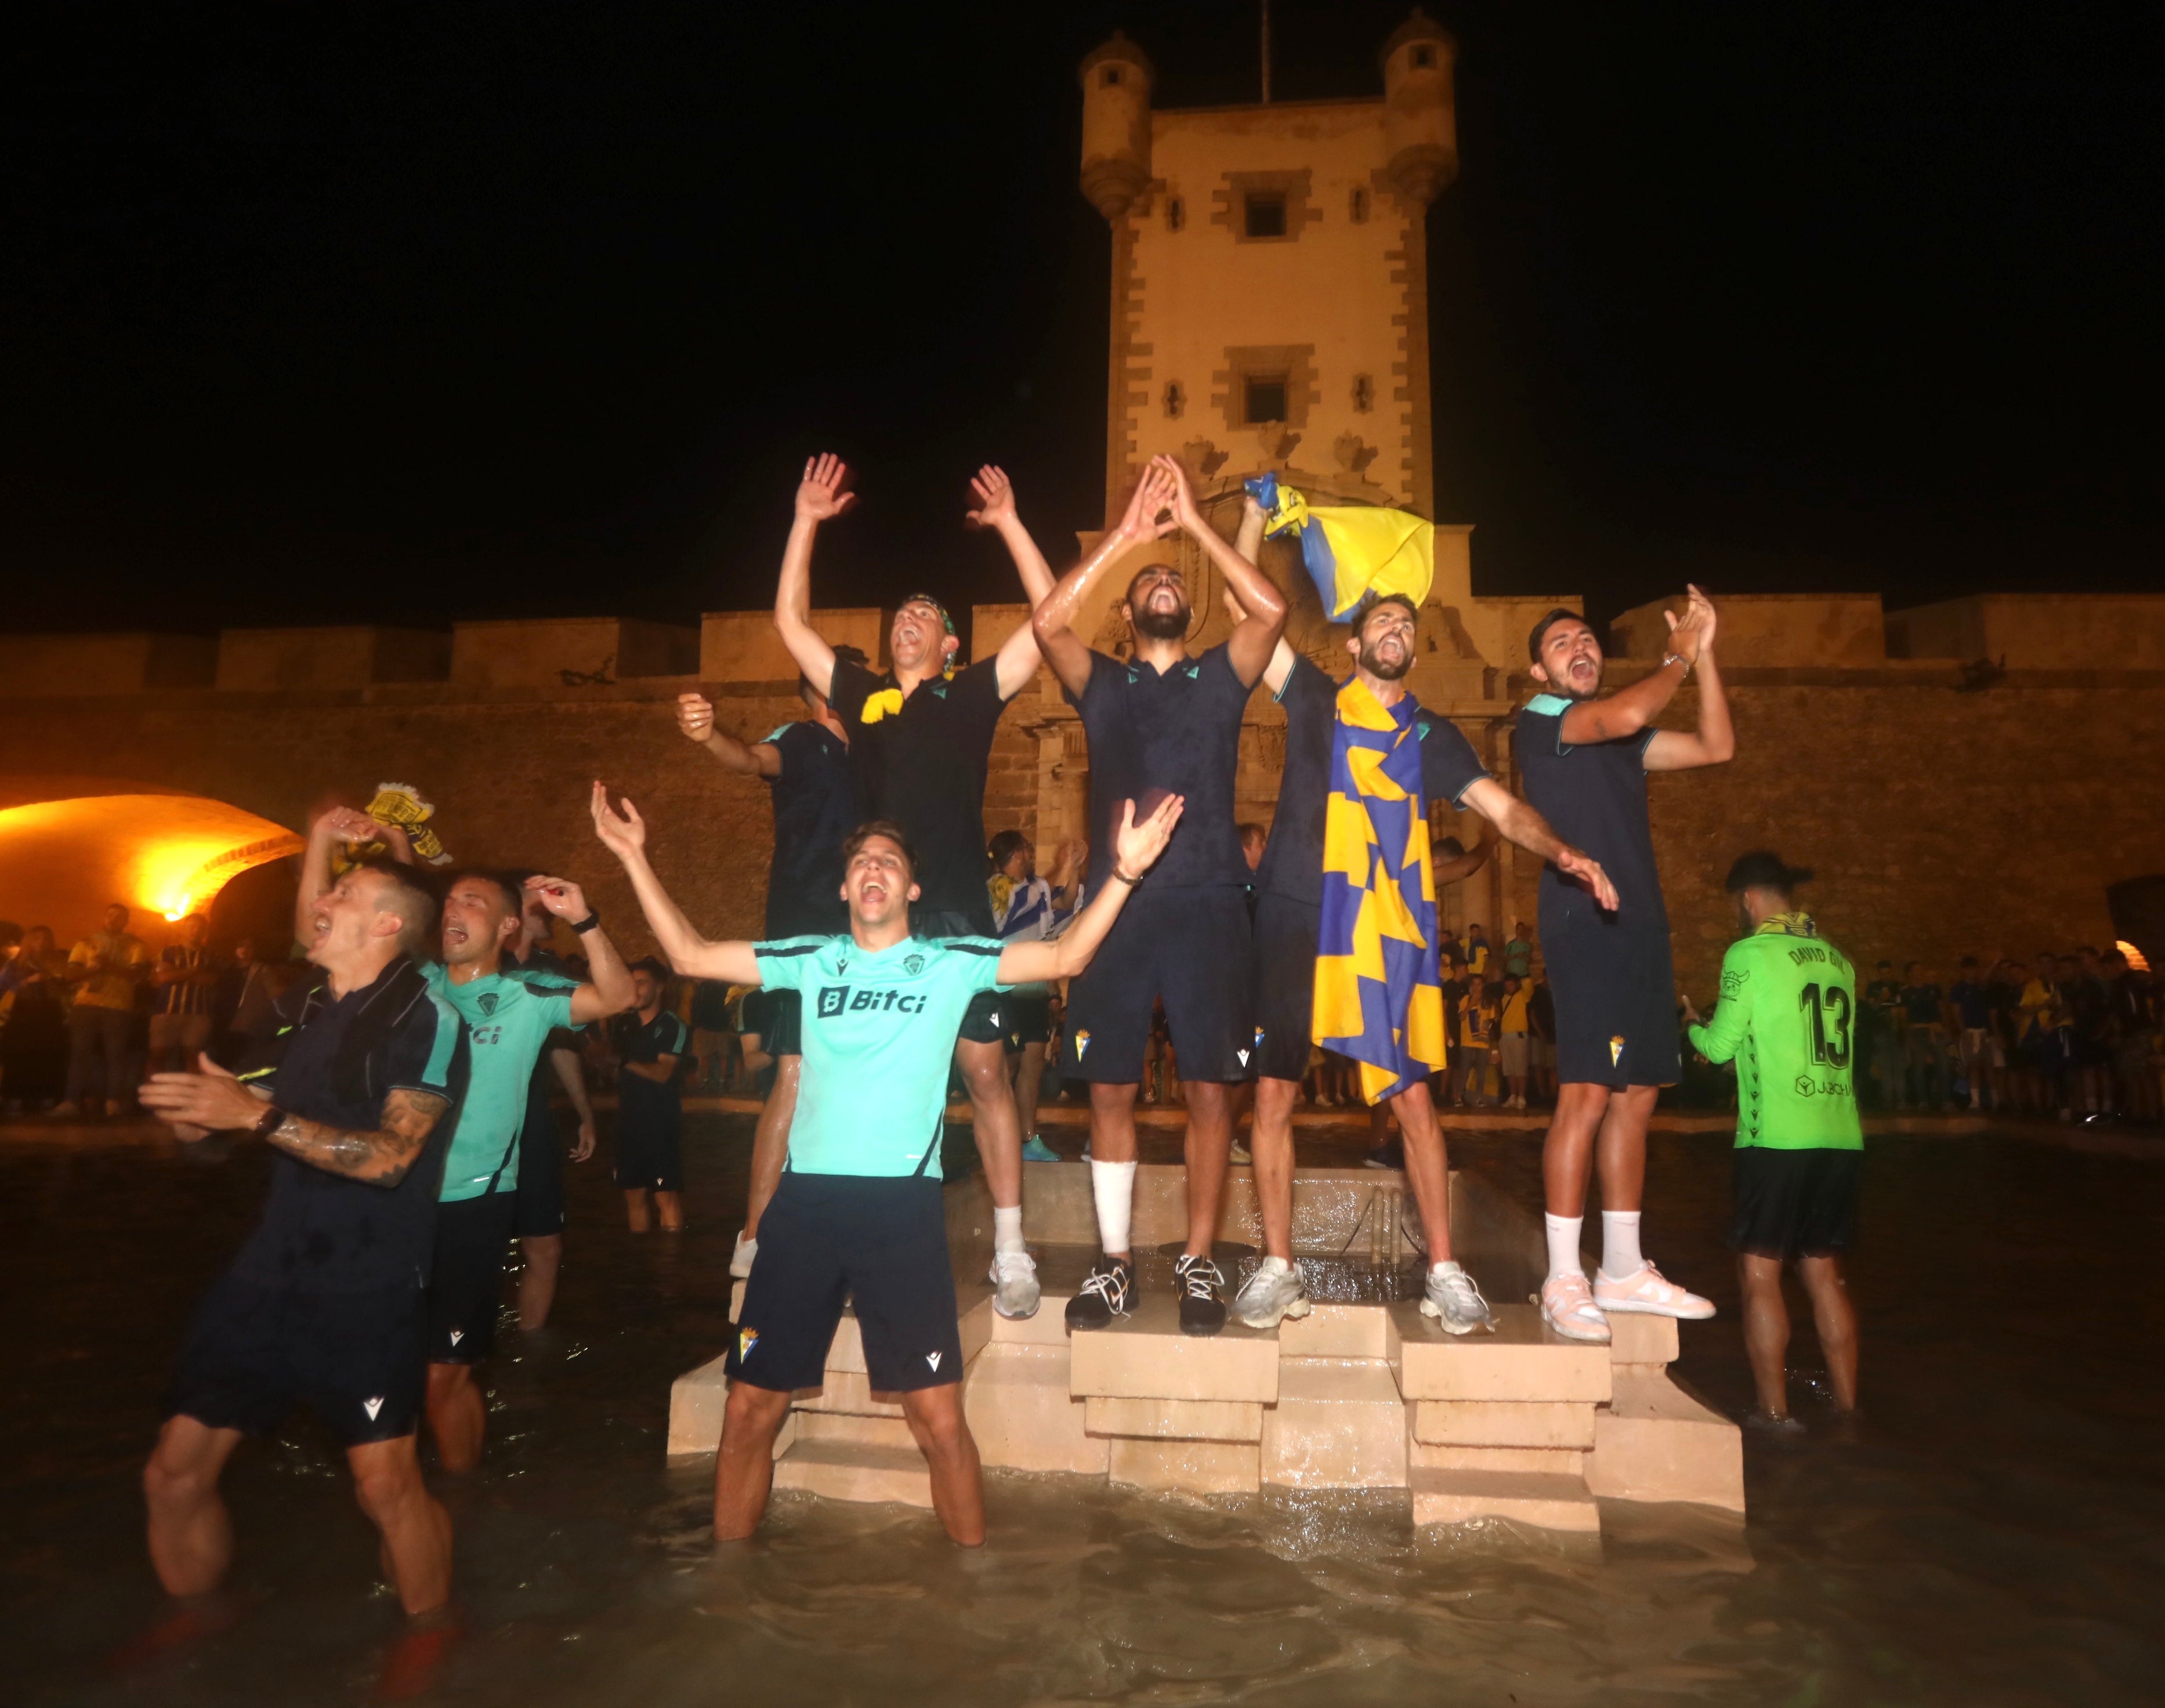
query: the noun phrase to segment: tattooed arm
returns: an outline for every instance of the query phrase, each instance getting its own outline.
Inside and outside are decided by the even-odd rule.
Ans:
[[[402,1182],[450,1102],[445,1095],[403,1088],[387,1093],[375,1130],[343,1129],[288,1114],[267,1136],[270,1143],[297,1159],[329,1173],[389,1189]],[[192,1141],[212,1131],[252,1128],[262,1117],[268,1099],[204,1057],[203,1072],[155,1073],[139,1091],[140,1101],[185,1141]]]

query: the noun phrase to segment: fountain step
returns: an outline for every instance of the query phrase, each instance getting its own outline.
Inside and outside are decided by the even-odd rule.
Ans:
[[[1407,1479],[1406,1409],[1388,1366],[1379,1360],[1305,1357],[1281,1362],[1278,1404],[1263,1414],[1261,1471],[1264,1482],[1301,1488],[1403,1487]]]
[[[1417,1443],[1467,1447],[1590,1450],[1594,1445],[1597,1408],[1593,1403],[1503,1400],[1420,1400],[1410,1403],[1412,1437]]]
[[[773,1487],[819,1494],[830,1499],[862,1502],[893,1502],[921,1507],[932,1505],[930,1476],[924,1460],[914,1444],[905,1447],[837,1441],[799,1438],[775,1463]]]
[[[1080,1397],[1241,1401],[1268,1405],[1277,1398],[1279,1351],[1276,1331],[1252,1331],[1230,1321],[1216,1336],[1188,1336],[1179,1330],[1177,1301],[1169,1292],[1155,1291],[1140,1297],[1133,1313],[1103,1330],[1078,1332],[1071,1337],[1071,1392]]]
[[[1260,1403],[1245,1401],[1164,1400],[1095,1396],[1084,1400],[1086,1428],[1091,1435],[1158,1439],[1254,1442],[1261,1439],[1267,1412]]]
[[[1051,1346],[1001,1339],[996,1328],[994,1340],[970,1366],[964,1389],[966,1416],[985,1466],[1035,1471],[1061,1471],[1104,1476],[1109,1464],[1107,1441],[1086,1433],[1086,1404],[1070,1394],[1069,1352],[1064,1338]]]
[[[1146,1489],[1197,1494],[1257,1492],[1261,1484],[1259,1450],[1256,1444],[1192,1441],[1160,1441],[1118,1437],[1110,1439],[1108,1470],[1110,1480]]]
[[[1619,1371],[1612,1404],[1596,1414],[1594,1442],[1587,1471],[1588,1486],[1599,1495],[1631,1500],[1691,1502],[1743,1512],[1745,1506],[1741,1430],[1665,1373]]]
[[[897,1417],[861,1415],[798,1409],[791,1412],[797,1441],[905,1449],[914,1457],[920,1452],[905,1420]]]
[[[1555,1531],[1599,1533],[1599,1507],[1582,1479],[1536,1473],[1425,1468],[1413,1469],[1409,1474],[1414,1525],[1458,1524],[1493,1518]]]
[[[1390,1360],[1404,1398],[1409,1400],[1489,1400],[1603,1403],[1610,1398],[1612,1377],[1609,1347],[1567,1341],[1545,1326],[1535,1305],[1494,1306],[1495,1332],[1451,1336],[1409,1303],[1389,1307]]]

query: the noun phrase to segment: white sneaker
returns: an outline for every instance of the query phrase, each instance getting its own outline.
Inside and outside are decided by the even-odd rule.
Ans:
[[[1252,1163],[1252,1156],[1248,1148],[1236,1138],[1231,1141],[1229,1151],[1229,1162],[1236,1165],[1249,1165]]]
[[[1232,1305],[1233,1315],[1245,1326],[1257,1329],[1273,1329],[1283,1317],[1302,1318],[1309,1314],[1312,1305],[1298,1270],[1283,1259],[1266,1257],[1241,1288]]]
[[[1437,1319],[1446,1332],[1462,1336],[1478,1329],[1495,1332],[1493,1316],[1472,1278],[1457,1263],[1447,1261],[1430,1268],[1420,1310],[1423,1315]]]
[[[1618,1279],[1598,1273],[1593,1289],[1593,1299],[1603,1311],[1651,1314],[1690,1321],[1711,1319],[1716,1313],[1713,1303],[1663,1278],[1651,1262],[1644,1262],[1636,1273]]]
[[[1030,1319],[1040,1309],[1040,1288],[1034,1260],[1025,1250],[996,1251],[988,1277],[996,1285],[993,1307],[1000,1316],[1012,1320]]]
[[[746,1278],[750,1276],[757,1248],[756,1239],[749,1239],[740,1231],[735,1241],[729,1272],[733,1278]]]
[[[1544,1283],[1540,1296],[1540,1310],[1544,1323],[1561,1336],[1570,1340],[1603,1344],[1610,1343],[1611,1333],[1605,1315],[1595,1301],[1586,1277],[1582,1273],[1572,1272],[1551,1277]]]

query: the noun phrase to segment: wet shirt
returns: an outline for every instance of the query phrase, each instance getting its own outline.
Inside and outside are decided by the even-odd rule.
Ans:
[[[805,1173],[941,1178],[940,1155],[951,1062],[962,1018],[972,998],[984,990],[1005,988],[996,978],[1003,944],[988,937],[909,938],[872,954],[847,936],[760,943],[754,946],[764,989],[799,991],[803,1068],[789,1136],[788,1168]]]
[[[1256,889],[1320,906],[1322,868],[1338,683],[1304,657],[1297,657],[1277,698],[1287,714],[1285,761],[1275,816],[1262,862],[1253,876]],[[1474,782],[1488,775],[1466,736],[1448,720],[1417,709],[1414,720],[1421,745],[1423,794],[1429,804],[1442,799],[1456,804]]]
[[[1819,936],[1809,915],[1793,913],[1770,917],[1751,936],[1734,942],[1724,957],[1720,999],[1709,1020],[1688,1028],[1690,1046],[1713,1062],[1736,1062],[1739,1107],[1736,1148],[1862,1150],[1863,1142],[1853,1089],[1855,985],[1852,965],[1836,947]]]
[[[445,1164],[440,1199],[450,1203],[515,1189],[519,1173],[518,1141],[528,1112],[529,1084],[552,1030],[571,1025],[571,1000],[579,981],[537,967],[508,966],[498,973],[454,983],[443,966],[432,962],[425,971],[431,989],[455,1009],[469,1027],[471,1066],[468,1083]]]
[[[1140,816],[1150,810],[1155,792],[1183,794],[1184,811],[1162,856],[1140,879],[1140,889],[1249,884],[1253,878],[1240,846],[1235,803],[1240,730],[1252,686],[1241,683],[1223,643],[1195,657],[1179,660],[1162,674],[1150,665],[1091,651],[1091,672],[1082,693],[1064,696],[1079,711],[1088,742],[1091,829],[1090,894],[1098,894],[1110,872],[1119,802],[1135,799]]]
[[[784,725],[764,739],[780,756],[781,774],[767,780],[773,813],[774,841],[766,893],[764,934],[769,938],[837,933],[848,929],[848,909],[839,896],[843,876],[842,845],[859,821],[856,780],[851,772],[849,746],[817,721],[801,721]]]
[[[830,704],[850,733],[849,750],[861,818],[888,818],[903,825],[918,857],[919,909],[961,914],[982,935],[992,931],[986,885],[990,869],[982,814],[989,752],[1003,706],[995,658],[981,661],[946,678],[923,682],[905,698],[892,674],[877,674],[851,661],[835,661]]]
[[[334,998],[321,978],[290,992],[279,1004],[277,1033],[240,1076],[288,1114],[346,1131],[380,1131],[385,1097],[401,1088],[456,1099],[467,1066],[463,1026],[451,1006],[435,996],[419,967],[402,956],[366,987]],[[264,1285],[339,1291],[361,1291],[426,1284],[434,1242],[438,1185],[455,1115],[446,1110],[405,1176],[393,1187],[367,1183],[330,1173],[278,1151],[265,1212],[234,1265],[234,1273]]]
[[[643,1020],[636,1010],[614,1015],[608,1028],[611,1045],[621,1063],[651,1065],[666,1055],[678,1057],[679,1067],[688,1046],[689,1031],[681,1019],[666,1009],[659,1009],[651,1020]],[[678,1075],[673,1072],[666,1081],[657,1082],[639,1073],[620,1073],[617,1080],[621,1120],[644,1115],[674,1113],[682,1108]]]
[[[1658,731],[1651,727],[1614,741],[1572,746],[1562,740],[1562,721],[1574,703],[1557,694],[1538,694],[1516,714],[1514,749],[1526,799],[1567,843],[1583,851],[1601,864],[1617,891],[1621,904],[1612,921],[1615,928],[1667,941],[1668,928],[1651,834],[1646,801],[1645,753]],[[1545,866],[1541,881],[1544,896],[1557,899],[1584,893],[1552,866]]]

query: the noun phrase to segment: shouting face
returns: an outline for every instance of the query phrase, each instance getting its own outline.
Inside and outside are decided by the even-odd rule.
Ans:
[[[895,669],[914,675],[937,674],[944,668],[947,657],[959,645],[957,639],[948,632],[943,614],[928,600],[911,599],[898,609],[890,631],[890,656]]]
[[[1561,695],[1577,700],[1590,699],[1599,695],[1604,660],[1599,643],[1590,626],[1575,618],[1565,618],[1552,623],[1541,640],[1540,661],[1533,665],[1531,673]]]
[[[906,914],[909,904],[919,895],[909,859],[901,846],[888,836],[870,835],[849,861],[841,892],[855,922],[868,926],[883,925]]]
[[[1190,602],[1184,578],[1177,567],[1167,563],[1147,566],[1132,579],[1124,609],[1136,634],[1156,640],[1184,640],[1190,623]]]
[[[520,914],[501,884],[471,875],[456,881],[442,903],[440,947],[446,966],[470,965],[489,961],[515,936],[520,926]]]

